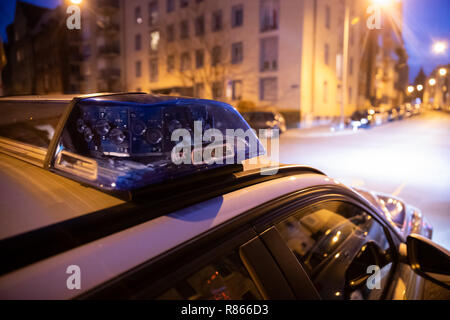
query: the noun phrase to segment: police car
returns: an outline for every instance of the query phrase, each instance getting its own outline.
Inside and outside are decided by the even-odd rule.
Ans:
[[[99,94],[74,97],[17,97],[0,99],[0,177],[1,181],[0,274],[0,299],[302,299],[421,299],[425,278],[448,288],[450,265],[449,252],[430,241],[431,229],[420,212],[397,199],[364,190],[353,190],[313,168],[296,165],[276,165],[263,161],[264,146],[235,109],[223,102],[133,93],[120,94]]]

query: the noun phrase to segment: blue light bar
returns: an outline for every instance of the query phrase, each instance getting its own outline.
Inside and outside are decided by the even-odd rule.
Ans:
[[[77,100],[71,111],[63,128],[52,161],[52,170],[76,180],[104,190],[130,191],[161,182],[223,166],[240,163],[245,160],[262,155],[266,152],[255,134],[236,110],[228,104],[207,100],[180,98],[142,94],[127,94],[123,95],[95,97]]]

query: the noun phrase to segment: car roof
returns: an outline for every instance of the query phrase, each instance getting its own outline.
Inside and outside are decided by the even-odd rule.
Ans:
[[[118,205],[125,201],[92,188],[86,187],[76,182],[7,155],[0,153],[0,180],[2,181],[0,199],[0,240],[25,232],[40,228],[98,210]]]

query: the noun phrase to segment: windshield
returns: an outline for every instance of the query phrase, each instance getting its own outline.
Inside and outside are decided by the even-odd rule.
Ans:
[[[54,135],[56,127],[62,114],[67,106],[67,103],[59,102],[47,102],[37,103],[33,101],[26,102],[22,101],[0,101],[0,112],[2,116],[0,118],[0,136],[35,146],[44,148],[48,147],[50,142]]]

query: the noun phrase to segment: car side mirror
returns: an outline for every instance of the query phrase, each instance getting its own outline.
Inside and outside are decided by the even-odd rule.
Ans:
[[[407,237],[407,244],[406,246],[408,263],[416,273],[424,278],[450,290],[450,252],[427,238],[416,234],[412,234]]]

